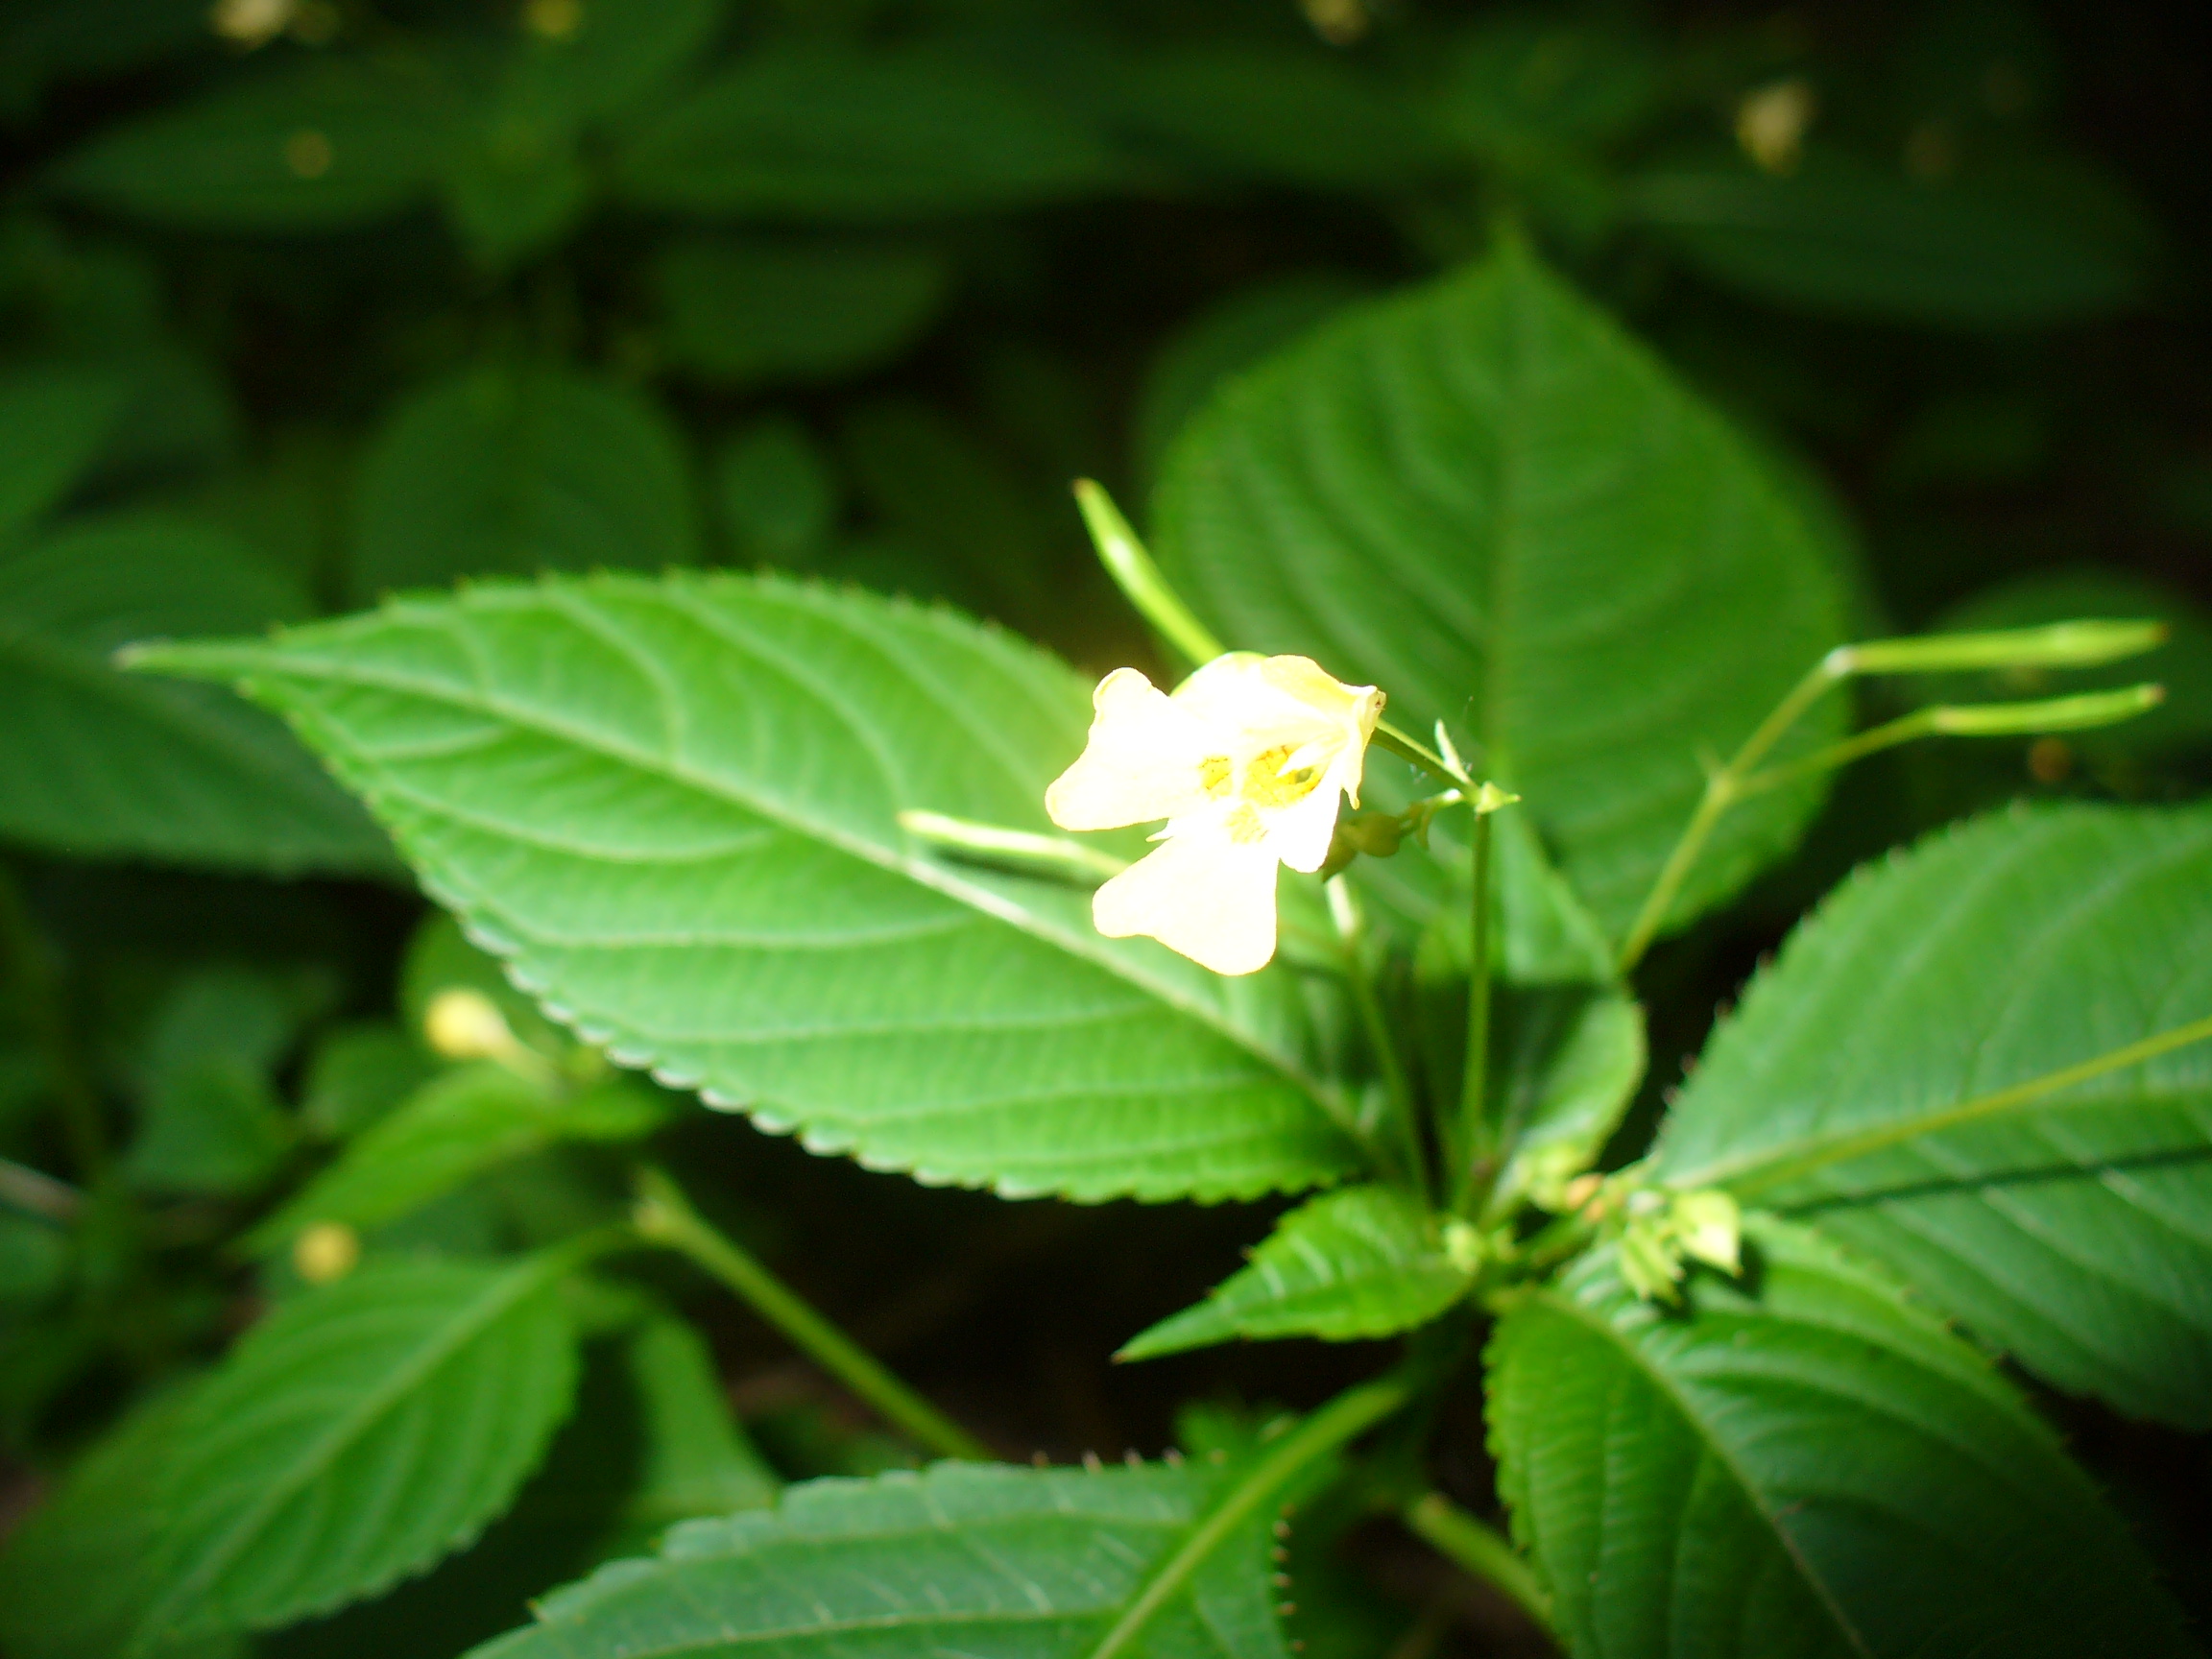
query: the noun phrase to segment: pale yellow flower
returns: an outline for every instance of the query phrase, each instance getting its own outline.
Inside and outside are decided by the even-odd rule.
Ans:
[[[1166,819],[1157,850],[1097,889],[1093,905],[1095,925],[1108,937],[1147,935],[1223,975],[1255,973],[1275,950],[1277,866],[1312,873],[1327,857],[1341,797],[1357,805],[1366,746],[1382,711],[1383,696],[1376,687],[1344,685],[1304,657],[1230,653],[1208,663],[1168,696],[1134,669],[1118,669],[1098,685],[1087,749],[1046,793],[1052,821],[1064,830],[1094,830]]]

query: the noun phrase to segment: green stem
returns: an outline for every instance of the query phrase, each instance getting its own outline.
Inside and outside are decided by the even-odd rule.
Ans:
[[[1130,602],[1161,637],[1193,666],[1200,666],[1226,653],[1224,648],[1173,589],[1104,489],[1093,480],[1080,479],[1073,487],[1079,508],[1102,565]]]
[[[1938,1112],[1911,1117],[1868,1129],[1836,1134],[1808,1148],[1777,1154],[1752,1156],[1713,1166],[1706,1171],[1668,1182],[1669,1187],[1685,1190],[1724,1185],[1740,1199],[1769,1190],[1834,1164],[1855,1160],[1889,1147],[2032,1105],[2059,1091],[2212,1038],[2212,1017],[2160,1032],[2082,1062],[1969,1100]]]
[[[700,1216],[675,1183],[661,1171],[647,1166],[637,1174],[638,1198],[633,1219],[639,1237],[682,1253],[729,1288],[858,1397],[922,1445],[948,1458],[989,1461],[988,1450],[899,1380],[749,1254]]]
[[[1370,740],[1372,746],[1396,755],[1447,784],[1464,788],[1471,787],[1471,781],[1464,772],[1454,767],[1437,752],[1398,729],[1387,720],[1379,721]]]
[[[112,1156],[99,1096],[82,1067],[71,1038],[55,974],[22,900],[12,870],[0,864],[0,983],[12,982],[46,1060],[54,1091],[61,1109],[63,1131],[80,1179],[86,1187],[99,1186],[108,1171]]]
[[[0,1157],[0,1203],[64,1226],[74,1221],[83,1209],[84,1197],[78,1190],[39,1170]]]
[[[1827,654],[1767,715],[1725,766],[1709,776],[1703,796],[1662,868],[1621,947],[1617,966],[1623,975],[1636,966],[1656,937],[1682,886],[1719,821],[1741,795],[1741,782],[1821,695],[1852,672],[1852,661],[1846,648]]]
[[[1542,1629],[1551,1632],[1549,1599],[1530,1568],[1506,1538],[1456,1505],[1439,1492],[1431,1491],[1406,1507],[1402,1515],[1408,1528],[1471,1575],[1503,1593]]]
[[[1488,1063],[1492,999],[1489,901],[1492,831],[1489,813],[1478,811],[1473,822],[1471,862],[1473,889],[1466,1045],[1453,1183],[1454,1210],[1466,1214],[1486,1168],[1496,1161],[1495,1127],[1488,1114]]]
[[[1362,924],[1358,905],[1344,876],[1332,878],[1328,889],[1332,911],[1338,927],[1346,981],[1381,1071],[1392,1115],[1396,1144],[1394,1150],[1402,1167],[1395,1171],[1429,1201],[1431,1187],[1410,1082],[1362,950]]]
[[[1090,1654],[1088,1659],[1111,1659],[1122,1652],[1216,1549],[1308,1467],[1401,1408],[1412,1395],[1409,1382],[1395,1375],[1353,1387],[1310,1415],[1240,1478],[1178,1551],[1160,1569]]]

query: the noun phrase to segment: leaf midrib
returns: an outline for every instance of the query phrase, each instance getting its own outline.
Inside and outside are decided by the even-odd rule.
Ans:
[[[1731,1451],[1711,1432],[1702,1414],[1696,1411],[1672,1378],[1657,1366],[1606,1318],[1560,1290],[1549,1287],[1536,1294],[1536,1304],[1566,1315],[1610,1343],[1663,1394],[1705,1449],[1721,1464],[1753,1512],[1764,1522],[1786,1557],[1829,1614],[1837,1630],[1863,1659],[1875,1659],[1873,1651],[1835,1600],[1829,1586],[1812,1569],[1795,1541]]]
[[[132,1651],[144,1654],[164,1632],[174,1607],[202,1594],[236,1558],[272,1516],[400,1402],[429,1374],[552,1277],[572,1265],[572,1258],[557,1252],[531,1261],[493,1284],[433,1340],[393,1370],[301,1453],[284,1474],[265,1484],[256,1499],[215,1542],[199,1551],[197,1566],[156,1599],[133,1634]]]
[[[251,685],[262,674],[305,678],[416,697],[480,716],[502,720],[518,730],[576,747],[608,761],[695,790],[705,797],[753,812],[796,835],[812,839],[994,918],[1062,952],[1102,970],[1220,1036],[1280,1074],[1347,1135],[1352,1116],[1322,1080],[1314,1078],[1214,1010],[1138,972],[1118,956],[1074,938],[1041,929],[1030,912],[926,859],[908,856],[737,788],[672,758],[652,757],[601,734],[581,731],[537,710],[524,710],[491,693],[460,694],[454,687],[391,672],[370,672],[322,660],[216,647],[201,651],[188,644],[145,655],[148,665],[233,664]],[[382,773],[381,762],[349,743],[364,767]]]

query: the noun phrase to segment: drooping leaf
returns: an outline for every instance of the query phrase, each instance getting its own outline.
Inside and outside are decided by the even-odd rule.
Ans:
[[[304,613],[304,598],[228,538],[180,520],[134,517],[83,521],[0,560],[0,834],[71,855],[132,856],[283,873],[311,869],[374,873],[394,868],[384,837],[276,721],[204,689],[133,678],[112,668],[109,655],[128,641],[254,629]]]
[[[1654,169],[1631,187],[1632,211],[1710,277],[1759,298],[1820,312],[1983,328],[2027,327],[2109,314],[2137,300],[2146,279],[2143,235],[2115,187],[2076,166],[2050,161],[1992,179],[1922,183],[1817,148],[1788,177],[1768,177],[1737,156],[1689,160]]]
[[[56,503],[77,483],[107,439],[126,398],[128,387],[117,373],[99,370],[51,370],[40,372],[15,372],[0,377],[0,541]]]
[[[334,1221],[361,1229],[374,1228],[451,1191],[479,1172],[564,1140],[620,1141],[643,1137],[666,1120],[667,1101],[633,1081],[616,1077],[565,1099],[496,1064],[488,1062],[445,1073],[429,1083],[353,1141],[339,1159],[250,1233],[244,1246],[259,1253],[282,1248],[308,1226]]]
[[[741,384],[810,382],[852,374],[897,355],[929,325],[949,292],[950,273],[946,259],[925,248],[872,242],[778,239],[716,240],[675,240],[661,252],[653,274],[663,320],[661,345],[674,365],[712,381]]]
[[[1807,1232],[1773,1222],[1755,1225],[1751,1288],[1698,1273],[1681,1315],[1636,1298],[1603,1250],[1506,1314],[1489,1349],[1491,1431],[1517,1536],[1534,1556],[1565,1645],[1575,1655],[1877,1658],[1942,1652],[2034,1656],[2195,1654],[2179,1614],[2090,1483],[1989,1363],[1894,1289]]]
[[[391,589],[449,582],[454,576],[617,566],[656,569],[697,559],[696,514],[680,440],[665,415],[636,392],[577,373],[540,367],[514,371],[486,367],[421,389],[390,416],[366,454],[352,512],[352,589],[365,600]]]
[[[1485,746],[1473,762],[1509,781],[1559,851],[1565,872],[1610,932],[1624,930],[1702,790],[1701,752],[1728,753],[1840,635],[1839,586],[1813,532],[1748,445],[1614,326],[1520,252],[1509,250],[1477,270],[1354,312],[1231,385],[1176,445],[1156,502],[1159,551],[1171,577],[1235,647],[1310,654],[1339,676],[1382,685],[1402,726],[1420,732],[1440,716]],[[1676,926],[1724,898],[1795,839],[1818,795],[1778,790],[1726,819],[1671,912]],[[1805,739],[1833,732],[1833,710],[1813,717]]]
[[[619,1562],[541,1602],[538,1623],[478,1649],[472,1659],[596,1659],[682,1652],[773,1650],[793,1659],[858,1653],[954,1652],[979,1659],[1083,1659],[1201,1519],[1219,1477],[1198,1465],[1074,1471],[949,1463],[865,1480],[825,1479],[788,1490],[776,1509],[678,1527],[655,1560]],[[1288,1653],[1275,1625],[1262,1528],[1228,1542],[1125,1649],[1134,1659],[1282,1659]]]
[[[261,232],[322,229],[384,220],[427,197],[439,166],[453,145],[457,108],[449,89],[422,65],[377,64],[350,60],[314,62],[288,73],[254,80],[110,128],[57,166],[51,182],[67,195],[143,219],[190,228]]]
[[[1070,111],[1012,78],[951,51],[926,44],[863,53],[793,43],[754,51],[637,132],[619,162],[616,188],[640,206],[723,217],[784,218],[812,222],[881,221],[1011,208],[1091,194],[1114,182],[1119,167],[1111,150]]]
[[[249,1334],[176,1422],[159,1479],[156,1590],[136,1632],[138,1652],[191,1635],[272,1627],[373,1594],[467,1543],[505,1507],[568,1408],[576,1376],[575,1337],[556,1291],[565,1260],[557,1255],[496,1266],[421,1260],[384,1262],[287,1303]]]
[[[1101,940],[1082,891],[942,859],[899,826],[900,810],[922,809],[1044,831],[1043,789],[1082,747],[1090,710],[1085,684],[1047,657],[946,613],[771,581],[676,573],[657,582],[616,577],[471,589],[448,601],[410,601],[266,643],[175,648],[156,659],[168,669],[231,679],[286,711],[393,830],[426,882],[548,1004],[618,1059],[872,1165],[1021,1193],[1221,1197],[1326,1182],[1355,1164],[1333,1057],[1342,1013],[1332,989],[1279,967],[1246,979],[1220,979],[1148,942]]]
[[[2200,1428],[2212,1423],[2212,1040],[2098,1074],[1980,1120],[1945,1127],[1943,1115],[2212,1016],[2212,813],[2072,806],[1997,816],[1930,838],[1909,854],[1860,873],[1799,929],[1711,1042],[1666,1124],[1651,1165],[1656,1178],[1683,1187],[1727,1184],[1766,1205],[1788,1208],[1892,1268],[1975,1332],[2063,1389],[2097,1393],[2124,1410]],[[1805,1160],[1851,1148],[1853,1137],[1888,1133],[1908,1139],[1814,1168]]]
[[[1381,1337],[1429,1322],[1464,1295],[1472,1282],[1472,1265],[1454,1262],[1446,1250],[1438,1220],[1417,1199],[1394,1188],[1369,1184],[1325,1194],[1282,1216],[1273,1234],[1253,1251],[1251,1263],[1212,1291],[1205,1301],[1149,1328],[1123,1346],[1117,1358],[1142,1359],[1228,1341],[1309,1335],[1335,1341]]]

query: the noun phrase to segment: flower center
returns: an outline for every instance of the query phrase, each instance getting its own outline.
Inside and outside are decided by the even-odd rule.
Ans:
[[[1241,799],[1260,808],[1284,808],[1310,794],[1322,776],[1321,768],[1310,765],[1284,772],[1295,750],[1288,744],[1275,746],[1253,757],[1246,764],[1238,792]]]

